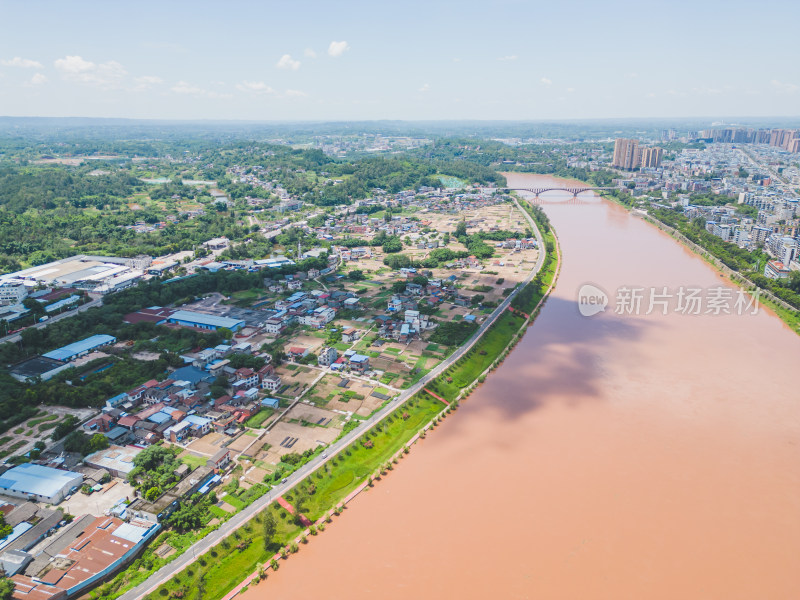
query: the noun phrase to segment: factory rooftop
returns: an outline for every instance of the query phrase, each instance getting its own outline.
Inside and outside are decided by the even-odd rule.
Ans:
[[[77,357],[87,353],[99,347],[115,342],[116,338],[109,335],[102,334],[95,335],[44,354],[43,357],[67,362]]]
[[[0,489],[17,496],[34,496],[40,499],[47,499],[52,502],[58,503],[66,491],[75,486],[81,484],[83,477],[80,473],[62,470],[30,463],[25,463],[8,470],[0,476]]]
[[[25,574],[15,575],[12,579],[15,585],[14,598],[18,600],[56,600],[79,593],[92,584],[103,579],[131,560],[144,543],[154,535],[160,527],[157,523],[136,519],[128,523],[113,517],[85,518],[81,517],[52,540],[25,570]]]
[[[167,318],[170,323],[186,324],[197,327],[209,329],[227,328],[233,331],[235,331],[245,326],[245,322],[241,320],[225,317],[200,313],[191,311],[178,310]]]

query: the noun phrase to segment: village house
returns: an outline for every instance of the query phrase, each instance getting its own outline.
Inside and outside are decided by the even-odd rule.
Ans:
[[[349,365],[350,369],[356,372],[361,373],[368,371],[370,367],[369,358],[368,356],[359,354],[353,354],[349,359]]]
[[[244,367],[236,370],[235,372],[235,376],[232,386],[238,388],[250,388],[259,384],[259,376],[252,369]]]
[[[304,347],[294,346],[289,348],[287,352],[287,356],[291,359],[296,361],[301,359],[309,353],[309,349]]]
[[[338,357],[338,353],[335,347],[325,347],[320,350],[318,357],[318,366],[329,366],[336,361]]]
[[[350,327],[343,330],[342,333],[342,342],[347,343],[351,343],[355,341],[359,338],[359,332],[354,328]]]

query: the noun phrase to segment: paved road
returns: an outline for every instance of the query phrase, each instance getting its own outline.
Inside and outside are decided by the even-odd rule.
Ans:
[[[93,307],[102,305],[102,298],[97,298],[75,309],[67,311],[57,315],[52,316],[46,321],[29,326],[26,329],[32,328],[41,329],[46,327],[55,322],[72,316],[80,312],[83,312]],[[11,342],[15,343],[21,340],[21,335],[18,333],[0,338],[0,343]]]
[[[747,158],[757,169],[761,170],[761,169],[765,170],[773,177],[786,187],[786,192],[794,196],[797,196],[793,188],[785,178],[778,174],[776,169],[775,171],[772,166],[767,163],[763,162],[761,158],[753,153],[751,150],[740,147],[736,149]]]
[[[333,444],[326,451],[327,457],[318,456],[287,478],[287,483],[278,485],[265,495],[221,525],[219,529],[211,533],[196,543],[183,554],[157,571],[144,582],[120,596],[120,600],[137,600],[154,591],[157,587],[173,578],[176,574],[229,535],[242,526],[264,509],[276,498],[288,492],[310,474],[352,444],[370,428],[396,410],[409,399],[471,349],[478,339],[507,308],[517,292],[523,286],[518,286],[490,315],[467,342],[425,376],[355,429]],[[544,241],[534,221],[515,199],[514,201],[529,223],[539,245],[540,250],[535,267],[524,281],[523,285],[531,281],[541,268],[545,259]],[[248,574],[230,574],[242,578]]]

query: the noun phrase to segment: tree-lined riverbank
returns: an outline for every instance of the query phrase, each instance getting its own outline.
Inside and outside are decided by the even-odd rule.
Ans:
[[[253,512],[254,517],[224,535],[214,534],[218,541],[209,549],[206,541],[203,555],[194,561],[195,548],[190,561],[183,558],[175,568],[151,557],[138,560],[112,581],[91,593],[92,598],[135,598],[148,593],[154,598],[182,597],[186,594],[199,593],[205,598],[220,598],[259,564],[265,564],[282,552],[288,555],[305,527],[283,507],[270,503],[280,492],[279,488],[260,501],[266,508]],[[394,410],[388,405],[376,424],[366,431],[359,432],[351,445],[335,454],[313,473],[308,472],[320,465],[307,465],[291,483],[293,489],[283,495],[302,513],[322,527],[343,500],[385,467],[388,460],[399,452],[444,411],[457,409],[457,402],[443,408],[442,402],[420,387],[398,402],[402,407]],[[453,392],[460,397],[475,388],[476,380],[498,364],[516,342],[532,319],[506,309],[513,303],[532,312],[549,290],[555,276],[557,263],[553,256],[557,246],[552,232],[546,222],[540,222],[545,235],[541,235],[536,224],[542,216],[529,208],[525,216],[538,239],[543,254],[524,284],[515,290],[481,326],[475,336],[453,354],[441,367],[448,372],[424,379],[422,384],[432,390],[449,384],[455,373],[460,383]],[[161,567],[163,585],[156,590],[143,579],[154,572],[154,566]],[[265,536],[260,526],[273,520],[279,525],[271,535]],[[471,379],[467,373],[477,373]]]

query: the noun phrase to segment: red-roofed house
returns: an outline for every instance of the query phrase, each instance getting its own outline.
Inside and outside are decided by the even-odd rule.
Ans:
[[[218,408],[230,402],[231,398],[231,396],[226,394],[216,399],[214,402],[215,407]]]
[[[289,357],[295,360],[301,359],[307,355],[309,351],[308,348],[302,347],[290,347],[287,353]]]
[[[141,418],[137,415],[127,415],[121,418],[120,418],[117,424],[122,427],[132,430],[134,426]]]
[[[162,402],[158,402],[143,410],[139,412],[136,416],[143,420],[147,419],[154,414],[162,410],[166,405]]]

